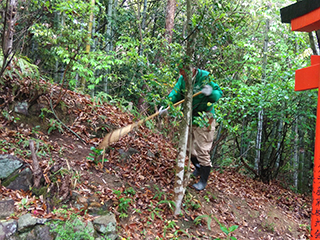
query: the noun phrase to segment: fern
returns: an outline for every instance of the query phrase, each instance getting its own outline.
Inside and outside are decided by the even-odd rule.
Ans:
[[[3,75],[10,78],[11,79],[13,79],[13,74],[21,80],[26,77],[28,77],[34,79],[38,79],[40,78],[40,74],[38,68],[39,67],[34,64],[30,63],[30,59],[24,56],[15,56],[11,63],[14,67],[5,69]],[[4,65],[3,64],[4,59],[2,53],[0,53],[0,66]]]

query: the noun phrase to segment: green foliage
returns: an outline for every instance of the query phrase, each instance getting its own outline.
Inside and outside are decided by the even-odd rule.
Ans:
[[[129,206],[129,203],[133,201],[132,200],[131,198],[125,198],[123,197],[119,199],[118,210],[120,213],[120,218],[125,217],[129,216],[126,214],[128,210]]]
[[[220,223],[217,218],[213,216],[213,217],[215,220],[219,225],[221,230],[225,233],[227,237],[226,240],[238,240],[235,237],[231,236],[232,232],[233,232],[239,227],[236,225],[234,225],[230,227],[229,228],[225,226],[226,225]],[[218,239],[215,240],[222,240],[218,238]]]
[[[92,152],[90,152],[88,157],[86,157],[86,159],[92,161],[96,164],[100,163],[99,162],[99,161],[103,163],[108,160],[104,159],[98,160],[100,155],[102,155],[103,151],[102,149],[98,149],[92,146],[90,149]]]
[[[25,149],[29,149],[30,143],[30,141],[34,141],[36,151],[36,155],[40,158],[45,157],[47,157],[51,155],[52,146],[47,144],[46,142],[40,139],[36,138],[31,138],[29,139],[25,139],[19,144]],[[31,154],[29,150],[28,152],[26,155],[26,156],[31,157]]]
[[[218,223],[222,232],[227,236],[226,240],[236,240],[236,238],[230,235],[239,227],[236,225],[232,226],[228,228],[223,224],[221,224],[215,216],[207,215],[200,215],[194,219],[194,223],[197,225],[200,224],[203,219],[205,219],[207,224],[208,229],[211,230],[211,227],[210,227],[212,220],[212,218]],[[217,238],[216,240],[222,240],[218,238]]]
[[[124,190],[124,194],[128,195],[132,195],[132,196],[136,194],[136,190],[135,192],[134,188],[130,187]]]
[[[165,198],[164,200],[159,201],[157,205],[165,204],[166,205],[173,211],[175,207],[176,206],[174,201],[170,200],[169,200]]]
[[[23,209],[28,209],[29,206],[33,204],[33,202],[31,201],[29,201],[29,197],[28,196],[24,198],[23,198],[19,204],[19,209],[25,210]]]
[[[187,191],[186,192],[186,193],[184,197],[184,201],[183,205],[185,210],[188,210],[190,207],[193,211],[193,209],[197,209],[201,208],[201,204],[200,204],[199,200],[198,200],[191,194]]]
[[[88,229],[88,228],[79,218],[76,214],[72,214],[69,220],[65,221],[53,221],[50,225],[51,229],[50,232],[58,233],[56,239],[60,240],[64,240],[75,239],[80,240],[84,239],[93,240],[94,238],[95,237],[91,236],[92,233],[92,229]]]
[[[12,122],[17,123],[18,120],[19,122],[20,118],[15,116],[7,111],[8,110],[3,110],[1,113],[1,114],[4,118],[5,119],[10,123]]]
[[[61,133],[65,132],[64,131],[62,126],[64,125],[59,121],[56,119],[50,118],[49,120],[49,124],[48,133],[49,135],[52,131],[57,130]]]
[[[309,66],[309,57],[311,53],[308,36],[303,33],[292,32],[288,25],[279,22],[279,9],[284,5],[283,1],[268,4],[262,1],[249,3],[232,0],[221,0],[213,1],[202,0],[194,2],[190,25],[197,40],[193,46],[195,53],[191,60],[194,66],[210,71],[225,94],[215,106],[218,121],[223,127],[223,139],[217,147],[216,163],[222,166],[240,166],[238,156],[242,156],[249,166],[254,166],[256,151],[255,141],[257,134],[259,112],[263,109],[263,133],[261,147],[261,156],[259,177],[266,175],[271,179],[277,178],[279,174],[287,174],[297,166],[292,165],[292,150],[295,146],[295,134],[292,127],[296,123],[299,130],[305,133],[303,143],[306,153],[313,152],[312,139],[315,117],[317,91],[294,92],[294,70]],[[97,1],[94,10],[94,28],[91,39],[88,39],[88,27],[91,8],[90,1],[77,0],[63,1],[45,1],[34,0],[26,2],[28,11],[19,9],[20,19],[31,19],[35,21],[19,21],[15,30],[28,29],[28,33],[21,37],[24,41],[22,57],[17,58],[13,64],[18,67],[6,70],[7,77],[13,79],[27,76],[39,80],[39,73],[60,83],[62,78],[66,78],[64,86],[77,91],[80,79],[84,79],[87,84],[85,90],[94,96],[98,104],[108,103],[130,112],[141,120],[141,113],[137,109],[142,99],[148,106],[147,112],[142,114],[150,115],[160,105],[167,106],[171,105],[166,97],[179,76],[176,64],[185,56],[186,42],[194,36],[185,31],[186,5],[178,1],[172,43],[169,44],[165,38],[164,19],[161,14],[166,8],[166,1],[156,1],[148,5],[144,27],[142,16],[135,2],[129,5],[114,6],[113,13],[109,15],[107,1]],[[181,119],[181,107],[170,110],[171,123],[163,132],[178,129]],[[271,20],[268,34],[269,44],[266,54],[263,51],[267,19]],[[59,130],[59,123],[52,123],[48,131]],[[208,122],[196,118],[196,124],[206,127]],[[154,122],[146,122],[147,127],[154,128]],[[85,49],[88,42],[91,48],[88,54]],[[267,62],[263,65],[263,54],[267,55]],[[10,121],[14,121],[10,115],[2,112]],[[310,169],[305,163],[305,177]],[[293,183],[292,178],[288,177],[288,185]],[[40,116],[44,118],[46,113],[44,109]],[[250,169],[244,169],[245,173],[249,173]],[[305,188],[310,185],[306,183]]]
[[[34,141],[36,149],[37,149],[36,154],[39,158],[43,157],[47,157],[51,155],[52,146],[49,145],[44,141],[40,139],[31,137],[30,139],[19,132],[18,131],[14,137],[16,140],[16,142],[11,142],[13,141],[8,142],[4,139],[0,141],[0,152],[4,153],[8,153],[8,152],[13,150],[15,155],[27,157],[31,157],[31,153],[29,145],[31,140]],[[34,134],[34,129],[33,132]]]
[[[194,124],[200,127],[201,128],[205,127],[209,127],[209,118],[207,116],[206,112],[202,112],[198,114],[200,115],[196,117],[194,117],[193,124]]]
[[[148,207],[148,211],[150,212],[150,221],[151,219],[153,221],[155,218],[156,215],[159,219],[163,220],[163,219],[159,212],[164,211],[164,210],[154,206],[152,202],[151,202]]]
[[[19,80],[23,80],[27,77],[31,79],[38,80],[40,79],[40,75],[39,71],[38,66],[35,65],[31,63],[31,59],[30,59],[26,56],[15,56],[12,60],[12,66],[14,67],[6,68],[3,74],[3,77],[7,77],[13,80],[14,78],[18,78]],[[2,66],[4,60],[2,50],[0,53],[0,66]]]
[[[167,230],[168,229],[175,229],[175,228],[177,225],[175,221],[171,220],[165,220],[166,225],[165,225],[163,229],[163,234],[165,238]]]
[[[163,196],[166,198],[165,192],[161,191],[157,185],[156,186],[155,184],[154,189],[156,189],[156,192],[153,198],[154,199],[158,198],[156,199],[160,200],[162,199],[162,195]]]
[[[52,114],[54,113],[50,110],[46,108],[41,108],[41,112],[39,116],[40,118],[44,120],[48,114]]]
[[[118,200],[116,204],[117,206],[117,210],[120,214],[119,216],[120,218],[124,218],[128,217],[127,213],[130,206],[131,201],[132,203],[132,198],[128,197],[122,197],[121,196],[123,193],[127,195],[128,196],[130,195],[133,196],[136,194],[135,190],[131,187],[129,187],[122,192],[121,190],[113,190],[113,194],[114,194],[117,196]]]

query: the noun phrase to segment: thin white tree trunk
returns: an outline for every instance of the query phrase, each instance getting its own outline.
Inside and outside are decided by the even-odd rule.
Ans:
[[[186,154],[187,146],[188,139],[189,125],[192,120],[192,97],[193,93],[192,88],[193,88],[192,83],[192,70],[190,65],[186,64],[187,69],[190,69],[187,72],[187,76],[185,80],[186,86],[186,94],[183,112],[184,113],[184,117],[183,121],[181,125],[180,137],[179,146],[179,152],[177,161],[175,182],[174,191],[175,210],[174,214],[177,215],[181,213],[182,202],[185,192],[186,184],[188,180],[188,174],[186,178],[184,172]],[[186,54],[190,60],[192,59],[193,53],[193,41],[194,35],[187,42],[187,47]],[[191,19],[191,0],[187,0],[187,21],[189,22]]]
[[[261,173],[259,169],[263,166],[260,166],[261,154],[261,148],[263,124],[263,119],[264,111],[262,106],[260,106],[261,109],[258,114],[258,124],[256,142],[256,150],[255,167],[258,171],[260,175]],[[269,25],[269,19],[266,20],[266,25],[264,41],[263,52],[262,72],[262,86],[264,86],[266,81],[266,74],[267,60],[268,40],[269,42],[268,34],[270,26]],[[264,91],[263,93],[263,89],[260,94],[260,98],[263,99]]]
[[[299,159],[298,166],[298,170],[297,177],[298,179],[297,184],[297,188],[299,191],[303,190],[304,166],[304,131],[298,128],[297,131],[298,131],[299,141],[298,146],[299,144],[298,151],[298,161]],[[303,122],[303,118],[301,115],[299,118],[299,122]]]
[[[295,133],[294,142],[294,148],[293,165],[293,180],[295,188],[299,187],[298,186],[298,176],[297,169],[298,171],[298,166],[299,158],[298,160],[299,155],[298,153],[299,149],[298,124],[298,117],[294,126],[293,125],[294,135]]]
[[[111,19],[113,15],[113,0],[109,0],[108,7],[108,16],[109,22],[108,20],[106,35],[109,42],[106,46],[106,51],[108,55],[111,50],[112,50],[112,43],[111,38],[112,32]],[[104,92],[107,93],[108,93],[108,76],[109,70],[106,70],[107,74],[107,75],[104,80]]]
[[[59,82],[59,62],[58,57],[55,62],[55,72],[53,77],[56,82]],[[59,13],[58,11],[54,13],[55,19],[58,25],[60,22],[60,11]]]
[[[277,169],[279,167],[280,159],[280,152],[281,142],[283,131],[283,120],[280,120],[278,128],[278,132],[277,136],[278,134],[277,139],[278,139],[277,148],[277,154],[276,165],[275,165]],[[283,116],[283,114],[280,115]]]
[[[261,145],[262,137],[263,119],[263,109],[261,109],[258,114],[258,124],[257,129],[256,146],[256,152],[255,165],[255,169],[258,170],[259,168],[260,161],[261,157]]]
[[[188,94],[186,98],[187,99],[189,100],[186,101],[184,106],[186,110],[188,109],[189,111],[184,111],[186,114],[184,118],[184,122],[181,126],[180,136],[179,147],[179,152],[178,156],[176,169],[175,184],[174,188],[175,198],[175,204],[176,206],[174,214],[176,215],[180,214],[182,205],[183,198],[185,193],[184,179],[184,175],[185,169],[184,170],[185,163],[187,146],[189,127],[189,122],[191,118],[191,109],[192,99],[190,102],[189,98],[193,98],[192,97],[192,95]]]
[[[143,40],[145,29],[146,16],[147,6],[147,0],[144,0],[143,10],[142,15],[142,21],[140,31],[140,46],[139,55],[141,56],[143,53],[144,49]]]
[[[313,54],[314,55],[318,55],[318,50],[314,40],[314,36],[313,32],[309,32],[308,34],[309,38],[310,46],[312,50]]]

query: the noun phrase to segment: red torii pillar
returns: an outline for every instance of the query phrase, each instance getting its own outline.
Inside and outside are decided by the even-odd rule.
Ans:
[[[311,66],[302,69],[296,70],[295,77],[295,91],[300,91],[318,88],[317,117],[316,124],[315,144],[314,159],[313,180],[312,203],[311,226],[311,240],[320,239],[320,56],[314,54],[311,58]],[[281,9],[281,21],[287,23],[291,23],[292,31],[312,32],[320,29],[320,0],[303,0],[287,7]]]

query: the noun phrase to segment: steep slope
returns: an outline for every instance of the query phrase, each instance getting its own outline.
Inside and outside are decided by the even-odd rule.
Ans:
[[[132,123],[137,120],[134,115],[99,100],[93,101],[87,96],[67,90],[61,90],[59,86],[42,81],[38,81],[36,89],[34,82],[27,79],[23,81],[8,80],[0,92],[0,102],[1,112],[10,114],[0,116],[0,140],[0,153],[16,154],[27,162],[32,163],[27,143],[31,138],[38,143],[38,157],[45,176],[45,184],[50,195],[50,200],[33,197],[30,192],[14,191],[1,187],[1,194],[12,197],[16,202],[17,214],[27,211],[40,216],[51,218],[57,217],[51,210],[65,205],[78,212],[80,206],[85,219],[90,219],[101,210],[109,210],[116,214],[119,227],[119,235],[126,239],[205,239],[226,238],[224,231],[233,226],[239,226],[230,234],[238,239],[307,239],[309,234],[311,198],[283,189],[275,183],[268,185],[253,180],[231,169],[213,169],[206,190],[198,192],[188,186],[184,200],[183,213],[179,216],[173,216],[173,192],[175,159],[177,152],[173,143],[162,135],[154,128],[150,129],[145,126],[141,126],[107,149],[105,155],[92,159],[92,147],[97,146],[107,132]],[[29,106],[26,115],[15,113],[14,108],[18,102],[27,102]],[[28,208],[18,208],[19,204],[25,196],[29,196]],[[19,86],[17,90],[11,86]],[[189,186],[193,185],[193,179]]]

